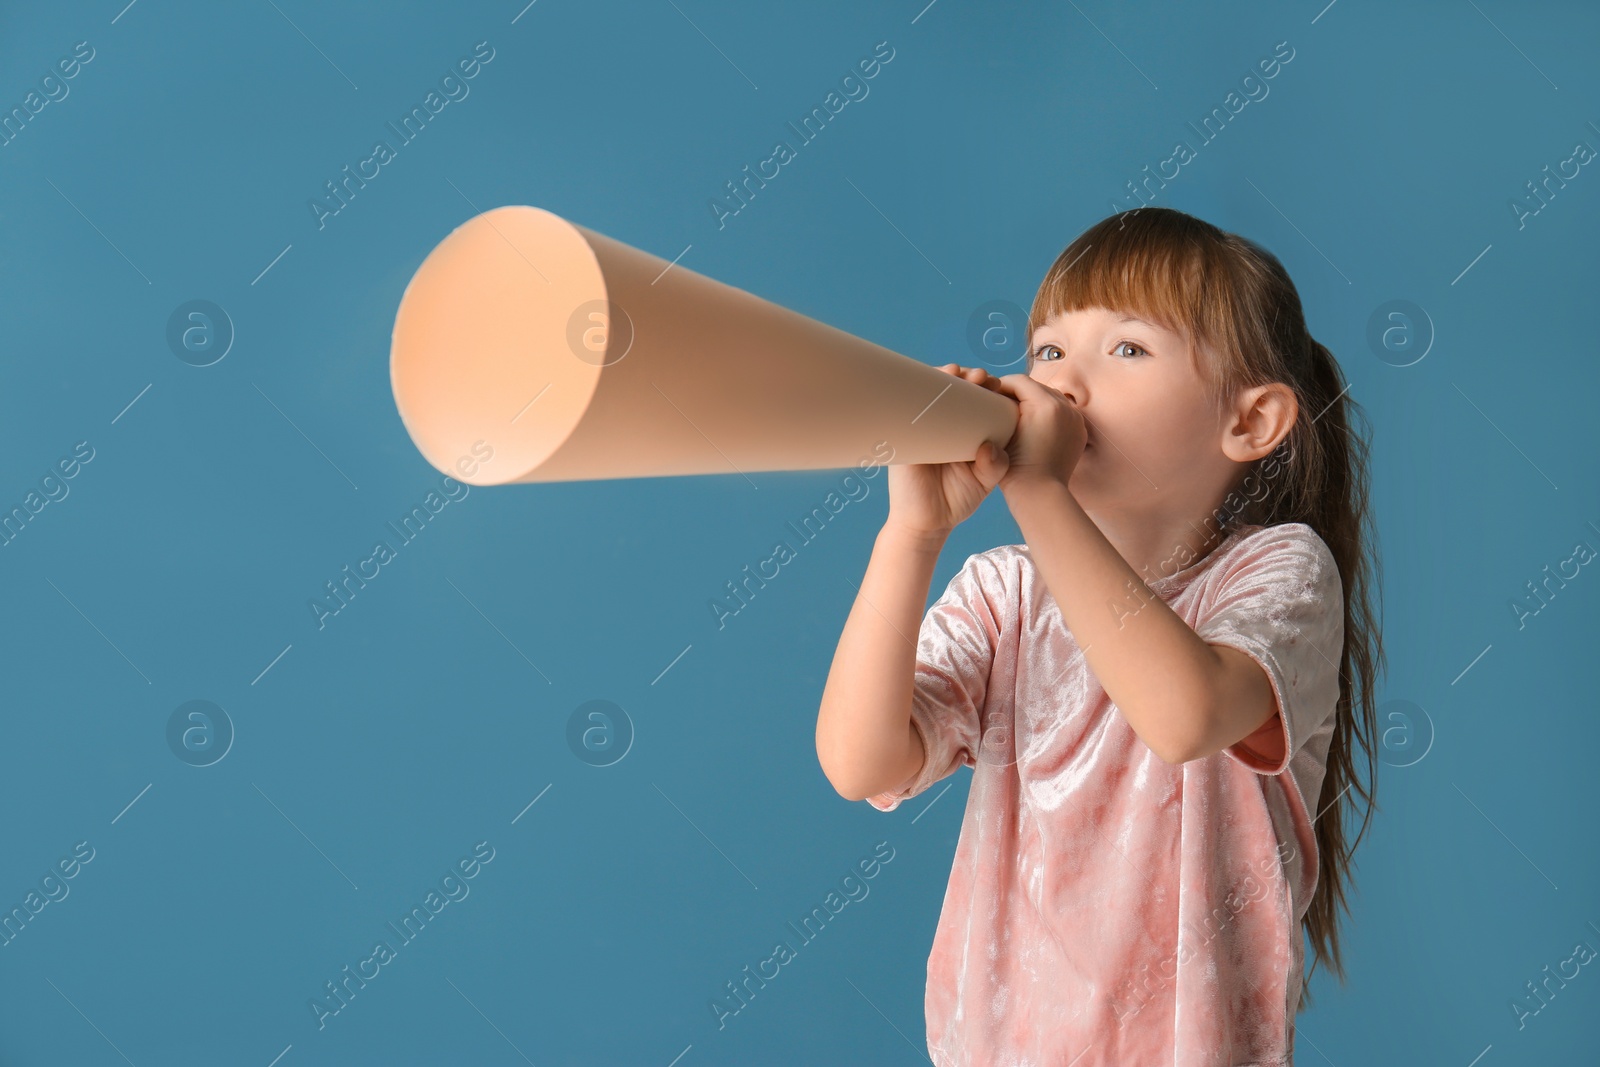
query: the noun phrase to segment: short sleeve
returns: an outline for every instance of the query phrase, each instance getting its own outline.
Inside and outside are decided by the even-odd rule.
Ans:
[[[1212,606],[1194,629],[1205,642],[1233,647],[1257,660],[1270,680],[1277,712],[1260,730],[1223,750],[1230,758],[1263,775],[1278,775],[1286,769],[1297,751],[1319,730],[1332,723],[1339,695],[1339,662],[1342,655],[1344,611],[1342,583],[1335,560],[1323,540],[1305,523],[1287,523],[1267,527],[1248,536],[1220,579]]]
[[[916,660],[911,709],[912,722],[921,735],[926,756],[922,769],[903,785],[865,799],[877,809],[891,812],[904,800],[913,798],[963,765],[975,767],[995,650],[998,646],[1005,600],[1002,580],[993,560],[981,553],[969,557],[921,622]]]

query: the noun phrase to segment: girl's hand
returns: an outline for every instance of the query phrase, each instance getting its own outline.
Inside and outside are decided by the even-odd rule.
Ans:
[[[997,391],[1017,401],[1020,409],[1017,427],[1006,448],[1008,463],[1000,483],[1003,491],[1038,481],[1054,481],[1066,486],[1087,444],[1087,424],[1074,402],[1059,391],[1043,384],[1026,374],[1015,373],[993,380]]]
[[[984,498],[1000,481],[1006,469],[1006,451],[987,441],[980,443],[975,460],[930,464],[893,464],[887,469],[890,497],[889,524],[925,536],[943,536],[975,512]],[[988,375],[984,368],[966,368],[952,362],[939,368],[967,381],[999,391],[999,380]]]

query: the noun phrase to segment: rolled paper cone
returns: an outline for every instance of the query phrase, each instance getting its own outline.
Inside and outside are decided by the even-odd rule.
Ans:
[[[403,292],[391,337],[391,385],[401,420],[421,454],[437,469],[473,485],[845,468],[870,460],[900,464],[973,460],[984,439],[1004,447],[1017,425],[1018,407],[1012,399],[536,208],[512,205],[479,214],[456,228],[427,255]]]

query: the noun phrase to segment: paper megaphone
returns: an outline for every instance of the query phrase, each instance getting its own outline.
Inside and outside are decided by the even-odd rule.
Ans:
[[[851,467],[887,441],[894,463],[970,461],[985,438],[1002,447],[1011,439],[1019,414],[1014,400],[536,208],[506,205],[475,216],[455,229],[426,257],[405,289],[396,314],[390,360],[391,386],[402,421],[421,454],[437,469],[472,485]]]

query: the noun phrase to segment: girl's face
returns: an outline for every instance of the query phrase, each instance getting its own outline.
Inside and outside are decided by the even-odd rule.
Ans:
[[[1224,489],[1237,466],[1221,452],[1223,414],[1211,404],[1196,353],[1186,337],[1120,312],[1094,308],[1055,314],[1032,334],[1028,375],[1071,399],[1086,421],[1088,443],[1070,479],[1070,489],[1084,507],[1111,510],[1152,505],[1159,501],[1164,508],[1204,505]]]

